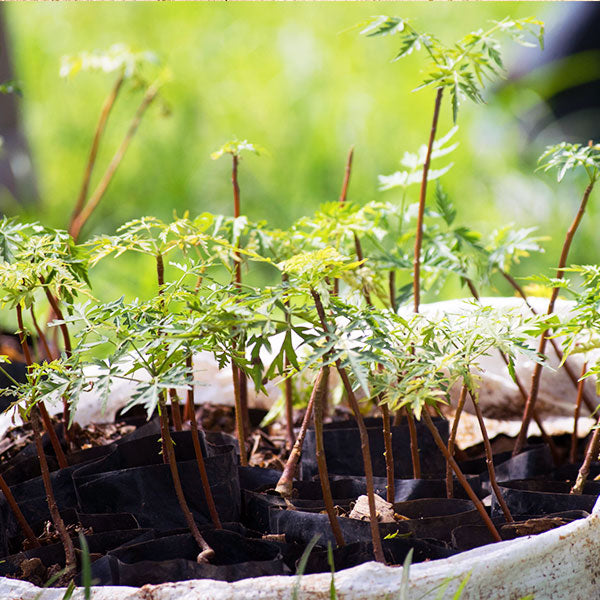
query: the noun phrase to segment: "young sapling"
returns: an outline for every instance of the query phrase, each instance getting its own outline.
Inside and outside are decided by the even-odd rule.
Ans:
[[[82,229],[102,199],[132,140],[148,108],[155,100],[162,86],[168,78],[168,73],[163,70],[155,80],[148,80],[145,72],[150,64],[155,64],[159,61],[153,53],[134,51],[121,44],[115,44],[107,52],[89,53],[85,52],[78,55],[63,57],[60,76],[71,78],[81,71],[98,71],[114,73],[116,76],[112,88],[104,102],[95,131],[85,168],[83,179],[73,210],[68,229],[74,240],[78,240]],[[144,95],[127,130],[123,139],[97,186],[88,198],[88,193],[100,143],[104,133],[109,116],[123,86],[126,81],[132,82],[134,88],[143,89]]]
[[[238,179],[238,167],[242,151],[249,151],[257,155],[264,154],[265,150],[253,143],[244,140],[240,141],[236,139],[227,142],[219,149],[211,154],[211,159],[216,160],[226,154],[232,156],[232,167],[231,178],[233,191],[234,211],[234,218],[237,222],[241,218],[240,189]],[[239,370],[236,364],[232,363],[231,367],[234,388],[234,392],[239,399],[239,408],[236,403],[236,419],[242,419],[243,435],[239,440],[241,453],[242,466],[247,464],[245,445],[250,432],[250,421],[248,407],[248,401],[247,380],[243,372]],[[236,286],[240,289],[242,282],[242,261],[240,253],[236,252],[233,257],[234,263],[233,267]],[[236,226],[234,225],[233,245],[239,246],[239,240],[235,234]],[[243,353],[245,347],[243,334],[239,340],[240,349]],[[241,431],[240,426],[237,433]]]
[[[577,212],[565,236],[555,278],[558,282],[563,276],[572,242],[585,212],[588,201],[600,172],[600,144],[593,145],[591,141],[587,146],[563,142],[557,145],[549,147],[540,159],[541,168],[547,171],[554,168],[558,169],[558,182],[562,180],[567,171],[579,167],[585,170],[588,179],[588,183],[585,189]],[[520,430],[515,442],[513,455],[519,454],[523,449],[526,441],[528,428],[536,405],[542,374],[542,364],[536,363],[532,376],[530,390],[525,407]],[[548,305],[547,314],[552,316],[561,286],[556,285],[552,290]],[[541,333],[538,349],[538,354],[542,356],[545,352],[547,341],[550,336],[550,331],[546,330]]]

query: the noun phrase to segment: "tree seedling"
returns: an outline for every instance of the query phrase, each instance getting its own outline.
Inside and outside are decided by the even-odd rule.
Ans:
[[[564,269],[567,265],[568,256],[571,245],[577,230],[585,212],[588,201],[600,172],[600,144],[594,145],[590,142],[587,146],[563,142],[557,145],[548,147],[546,151],[540,158],[540,168],[546,171],[553,169],[558,169],[557,180],[560,182],[568,171],[577,168],[584,170],[587,176],[588,183],[585,189],[577,212],[566,234],[559,260],[555,279],[558,281],[563,277]],[[534,368],[530,389],[523,416],[521,428],[515,442],[513,453],[515,455],[521,452],[525,444],[528,429],[536,405],[542,373],[542,365],[538,363]],[[561,286],[557,285],[552,290],[551,296],[548,304],[547,314],[552,316]],[[546,330],[541,334],[538,351],[541,356],[545,353],[547,341],[550,332]]]
[[[148,65],[158,63],[157,57],[151,52],[135,51],[122,44],[115,44],[106,52],[83,53],[73,56],[63,57],[60,73],[61,77],[73,78],[78,72],[91,71],[98,71],[115,74],[113,86],[103,104],[92,142],[84,173],[83,179],[71,217],[68,230],[74,240],[78,240],[82,229],[102,199],[134,136],[148,107],[154,102],[162,86],[169,77],[168,71],[164,70],[154,79],[148,79],[147,75]],[[89,187],[100,143],[113,107],[125,82],[131,82],[134,89],[141,89],[145,92],[121,143],[92,194],[88,196]]]
[[[248,151],[257,155],[264,154],[265,150],[253,143],[244,140],[240,141],[236,139],[227,142],[219,149],[211,154],[211,159],[216,160],[226,154],[232,156],[232,171],[231,178],[233,191],[234,211],[233,237],[232,242],[236,247],[240,247],[239,232],[242,227],[240,196],[240,189],[238,179],[238,167],[242,151]],[[250,431],[250,421],[248,409],[248,402],[247,381],[244,373],[240,372],[233,362],[231,366],[234,389],[239,389],[239,411],[236,407],[236,419],[242,419],[244,435],[239,440],[240,448],[244,447]],[[234,280],[238,289],[242,286],[242,265],[240,253],[236,252],[233,257],[234,263]],[[243,331],[239,341],[241,352],[245,347]],[[242,465],[245,465],[245,451],[243,451]]]

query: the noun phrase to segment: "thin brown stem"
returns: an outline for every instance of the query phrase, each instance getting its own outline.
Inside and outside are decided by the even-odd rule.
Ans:
[[[243,466],[248,466],[248,460],[246,446],[246,439],[244,422],[243,417],[243,411],[240,396],[240,376],[238,366],[232,361],[231,365],[232,375],[232,379],[234,390],[235,412],[236,429],[240,450],[240,464]]]
[[[456,462],[453,456],[450,455],[447,448],[442,439],[430,416],[426,411],[422,411],[422,417],[425,424],[431,433],[437,446],[451,466],[459,482],[473,503],[488,529],[492,535],[495,541],[503,541],[480,499],[475,493]]]
[[[78,240],[81,230],[102,199],[134,136],[146,111],[155,98],[159,89],[158,84],[153,84],[148,87],[123,139],[119,147],[113,157],[100,181],[85,205],[71,223],[70,233],[74,240]]]
[[[554,463],[557,464],[560,462],[560,453],[553,439],[546,431],[542,421],[539,416],[536,409],[533,413],[533,418],[539,429],[543,440],[549,447]],[[525,403],[527,400],[527,392],[518,375],[515,372],[514,376],[514,380],[520,392],[522,398]],[[503,351],[499,350],[500,355],[508,368],[509,365],[509,359]]]
[[[239,380],[238,384],[239,390],[239,404],[245,433],[244,440],[250,435],[250,423],[248,405],[248,398],[247,379],[245,373],[239,369]],[[232,173],[231,178],[233,191],[234,207],[234,218],[239,218],[241,214],[240,189],[238,178],[239,155],[232,154]],[[242,269],[241,256],[238,252],[234,252],[234,279],[237,290],[241,290],[242,278]],[[243,347],[243,337],[239,336],[239,342]]]
[[[101,138],[104,132],[109,115],[118,95],[124,81],[124,75],[122,72],[117,78],[112,89],[105,101],[102,107],[99,120],[96,128],[84,174],[83,180],[75,206],[72,215],[69,227],[70,234],[74,221],[80,213],[84,206],[88,191],[91,177],[94,167]]]
[[[293,410],[293,384],[290,376],[287,376],[284,383],[285,404],[286,424],[286,446],[289,451],[293,448],[295,441],[294,427]],[[284,360],[284,370],[289,369],[289,361],[286,356]]]
[[[364,257],[360,240],[357,234],[355,232],[354,237],[355,251],[358,259],[360,261],[364,260]],[[366,302],[369,307],[373,306],[371,298],[370,293],[366,285],[367,284],[363,284],[362,292]]]
[[[216,529],[221,529],[222,527],[208,478],[206,467],[200,444],[198,424],[193,410],[190,420],[190,426],[195,455],[197,464],[201,479],[202,486],[212,522]],[[192,358],[190,353],[186,358],[186,366],[191,372],[192,366]],[[193,389],[190,388],[187,392],[188,403],[193,404]]]
[[[347,396],[348,402],[357,422],[361,444],[361,450],[363,458],[370,516],[370,526],[375,559],[379,562],[385,563],[375,504],[375,495],[373,477],[373,472],[367,430],[355,395],[346,371],[339,359],[335,364],[342,381]],[[331,332],[330,331],[325,312],[319,293],[315,290],[311,288],[311,293],[320,322],[325,333]]]
[[[413,472],[413,479],[421,479],[421,469],[418,444],[418,436],[414,416],[410,410],[406,407],[406,414],[409,431],[411,457]]]
[[[41,545],[19,507],[9,487],[1,474],[0,475],[0,490],[8,502],[9,506],[31,547],[40,547]]]
[[[533,413],[538,396],[543,367],[540,363],[536,363],[533,372],[530,390],[525,409],[520,430],[516,440],[513,455],[520,453],[525,445],[529,425],[533,416]],[[556,275],[556,279],[562,279],[563,275],[563,270],[566,265],[569,251],[575,234],[584,214],[589,197],[593,189],[595,181],[593,180],[587,186],[584,193],[577,213],[567,232],[561,253]],[[554,287],[552,292],[548,307],[547,314],[550,315],[554,312],[554,308],[560,289],[559,287]],[[538,349],[538,355],[542,356],[545,352],[548,335],[548,329],[542,333]]]
[[[475,411],[483,438],[486,460],[486,464],[492,489],[501,508],[507,523],[515,522],[513,518],[498,485],[493,460],[493,453],[486,427],[479,404],[473,396],[472,392],[469,392]]]
[[[388,502],[393,504],[395,501],[395,475],[393,449],[392,442],[391,421],[389,408],[384,398],[380,398],[380,407],[382,416],[383,428],[383,433],[385,449],[386,475],[386,498]]]
[[[448,441],[448,452],[450,456],[454,456],[455,445],[459,424],[460,418],[462,414],[466,400],[468,390],[467,386],[463,384],[460,393]],[[449,461],[446,461],[446,482],[447,498],[453,498],[453,482],[452,469]]]
[[[325,386],[327,379],[320,370],[314,385],[305,413],[299,432],[291,452],[286,462],[284,469],[276,486],[275,491],[285,498],[291,498],[293,490],[293,480],[296,475],[297,468],[301,455],[304,441],[312,415],[316,397],[319,395],[323,397],[325,390]]]
[[[64,320],[64,316],[56,299],[49,289],[45,284],[44,278],[40,277],[40,282],[42,283],[45,294],[54,314],[59,321],[62,321],[59,326],[63,339],[65,353],[68,359],[72,354],[72,347],[68,328]]]
[[[45,431],[48,435],[60,468],[65,468],[69,465],[44,403],[40,401],[39,407]],[[21,305],[17,304],[16,309],[17,319],[19,331],[18,334],[26,364],[28,368],[32,366],[32,358],[25,334]]]
[[[50,349],[47,338],[45,334],[40,327],[35,314],[33,303],[30,308],[30,314],[39,339],[43,347],[46,358],[48,361],[52,361],[54,358],[53,354]]]
[[[171,388],[169,391],[169,396],[172,418],[175,430],[178,431],[182,431],[182,418],[179,400],[179,398],[175,389]]]
[[[346,202],[348,189],[351,175],[353,158],[354,150],[354,146],[351,146],[348,154],[345,168],[345,172],[341,191],[339,201],[342,204]]]
[[[578,420],[579,418],[585,382],[584,376],[587,371],[588,363],[585,361],[582,368],[580,379],[578,384],[576,401],[574,411],[574,421],[573,432],[571,437],[571,441],[569,457],[569,463],[575,463],[577,454],[578,432]]]
[[[583,489],[589,475],[591,463],[598,459],[600,447],[600,416],[598,419],[585,455],[584,460],[581,466],[575,483],[572,488],[570,493],[576,495],[580,495],[583,493]]]
[[[437,90],[431,129],[429,139],[423,170],[420,192],[414,252],[413,288],[414,292],[414,312],[419,313],[420,295],[420,266],[424,216],[428,175],[431,158],[437,127],[443,90],[440,86]]]
[[[579,379],[576,373],[571,366],[568,358],[563,358],[563,353],[558,342],[555,338],[552,337],[548,340],[551,344],[559,361],[576,389],[579,387]],[[532,313],[533,315],[537,315],[537,311],[535,309],[529,302],[524,290],[512,276],[503,270],[499,271],[521,297]],[[584,389],[583,392],[583,401],[590,412],[594,413],[596,406]]]
[[[207,563],[210,559],[214,557],[214,551],[208,544],[201,534],[199,530],[185,498],[177,466],[174,448],[169,426],[168,414],[165,394],[164,392],[160,394],[159,404],[161,435],[164,441],[174,488],[178,502],[183,514],[188,527],[201,551],[197,558],[197,563]]]
[[[354,414],[358,427],[364,466],[370,517],[370,526],[375,559],[380,562],[385,564],[385,558],[382,545],[375,502],[375,495],[372,464],[367,430],[355,395],[346,371],[338,360],[336,366],[346,392],[349,404]]]
[[[345,542],[335,510],[328,473],[323,438],[323,411],[322,396],[318,393],[315,398],[313,417],[315,432],[316,458],[324,503],[331,527],[337,546],[344,546]],[[329,373],[329,367],[325,364],[321,369],[322,373],[321,377],[327,378]]]
[[[288,373],[290,362],[286,354],[284,361],[284,371],[287,375],[284,384],[284,392],[286,423],[286,446],[289,451],[293,448],[295,441],[295,437],[293,424],[293,385],[291,377]],[[290,303],[289,298],[286,298],[284,302],[286,309],[285,319],[288,328],[291,328],[291,315],[289,311]],[[282,283],[286,284],[288,281],[288,277],[287,273],[282,273]]]
[[[53,489],[48,465],[42,443],[40,428],[39,415],[36,407],[32,407],[30,415],[30,420],[32,427],[34,439],[40,465],[42,480],[46,494],[47,502],[51,518],[54,526],[60,538],[65,554],[65,570],[68,575],[75,570],[76,566],[75,550],[72,542],[59,511],[56,501]]]
[[[164,268],[164,260],[162,255],[159,251],[155,256],[156,268],[157,281],[158,289],[158,294],[161,295],[163,294],[163,289],[165,281],[164,276],[165,269]]]
[[[396,273],[394,269],[389,272],[389,291],[390,307],[395,314],[397,312],[396,291]]]

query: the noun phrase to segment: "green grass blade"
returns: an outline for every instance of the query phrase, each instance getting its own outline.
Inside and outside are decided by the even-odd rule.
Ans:
[[[306,547],[298,564],[296,575],[296,579],[292,593],[292,600],[298,600],[299,596],[300,587],[301,579],[304,573],[309,556],[312,550],[316,544],[320,537],[320,534],[315,534]]]

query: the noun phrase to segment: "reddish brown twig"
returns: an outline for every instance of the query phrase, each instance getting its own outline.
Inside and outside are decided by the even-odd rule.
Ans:
[[[241,402],[240,389],[240,370],[233,360],[231,364],[232,374],[232,378],[234,390],[235,414],[237,436],[240,448],[240,463],[243,467],[248,465],[248,459],[246,445],[246,437],[243,416],[243,407]]]
[[[68,466],[67,460],[61,445],[59,441],[44,403],[40,401],[39,407],[45,431],[47,432],[53,449],[55,453],[60,468],[64,468]],[[17,319],[19,331],[18,335],[27,367],[31,367],[33,363],[31,353],[26,339],[21,306],[17,304],[16,309]]]
[[[460,393],[448,441],[448,452],[450,456],[454,456],[454,450],[460,418],[462,414],[466,400],[468,388],[463,383]],[[446,482],[447,498],[453,498],[453,482],[452,469],[448,460],[446,463]]]
[[[336,367],[341,378],[344,386],[350,407],[354,414],[358,427],[361,445],[361,451],[363,459],[370,517],[369,521],[373,546],[374,556],[377,561],[385,564],[385,558],[382,545],[375,502],[375,496],[372,464],[367,430],[356,398],[347,374],[345,369],[341,365],[339,359],[336,363]]]
[[[99,145],[102,136],[109,116],[124,81],[124,75],[122,72],[116,80],[112,89],[105,101],[102,107],[99,120],[96,128],[84,174],[83,180],[80,190],[72,215],[69,227],[69,232],[71,232],[73,223],[80,213],[84,206],[88,191],[92,173],[95,163]]]
[[[436,444],[446,459],[450,464],[459,482],[475,506],[477,510],[493,537],[495,541],[503,541],[480,499],[475,493],[462,472],[455,460],[450,454],[431,418],[427,411],[422,411],[422,417],[425,424],[431,433]]]
[[[571,438],[571,443],[569,457],[569,462],[575,464],[577,452],[578,432],[578,422],[582,400],[585,381],[584,376],[587,371],[588,364],[586,360],[583,365],[577,391],[576,401],[574,411],[574,426]]]
[[[420,264],[423,233],[423,226],[428,175],[431,158],[437,127],[443,90],[440,86],[437,90],[431,129],[423,170],[419,199],[414,252],[413,286],[414,294],[414,312],[419,312],[420,296]]]
[[[178,471],[174,449],[169,426],[168,412],[166,400],[166,395],[164,392],[159,395],[159,417],[161,429],[161,436],[164,441],[164,447],[167,453],[167,458],[177,499],[187,525],[195,540],[201,550],[197,558],[197,563],[208,563],[214,556],[214,551],[202,536],[186,501]]]
[[[406,407],[405,411],[409,430],[410,444],[411,457],[413,472],[413,479],[421,479],[421,469],[419,453],[417,431],[414,416],[410,410]]]
[[[37,333],[39,339],[43,347],[46,360],[51,361],[55,358],[50,348],[47,338],[45,334],[39,325],[34,310],[33,303],[30,307],[30,313],[34,327]]]
[[[158,93],[159,88],[158,84],[153,84],[148,87],[123,139],[96,188],[83,207],[72,221],[69,232],[75,241],[78,240],[81,230],[102,199],[133,138],[146,111],[155,98]]]
[[[483,438],[486,460],[486,464],[491,486],[498,502],[501,508],[505,518],[508,523],[515,522],[507,505],[497,482],[495,470],[493,462],[493,453],[482,414],[478,403],[471,392],[469,392],[475,411]]]
[[[322,394],[316,394],[315,399],[313,417],[315,432],[316,458],[325,508],[337,546],[344,546],[345,542],[335,510],[329,479],[323,439],[323,411]],[[323,364],[321,377],[327,380],[329,373],[329,366]]]
[[[40,465],[42,481],[44,486],[50,515],[54,526],[59,535],[65,554],[65,570],[68,574],[75,570],[76,566],[75,552],[73,543],[67,531],[63,520],[60,514],[56,501],[51,480],[50,473],[42,443],[39,419],[39,415],[36,407],[32,407],[30,414],[30,420],[32,427],[34,439]]]
[[[318,395],[322,396],[324,395],[327,378],[323,376],[322,370],[320,370],[314,385],[299,432],[291,452],[286,462],[284,469],[276,486],[275,491],[285,498],[291,498],[293,490],[293,482],[301,455],[304,441],[312,415],[316,398]]]
[[[396,291],[396,274],[394,270],[389,271],[389,281],[388,279],[389,287],[389,293],[390,307],[395,314],[397,312]]]
[[[342,204],[346,202],[348,189],[351,175],[353,158],[354,150],[354,146],[351,146],[348,154],[345,168],[345,172],[341,191],[339,201]]]
[[[382,546],[375,503],[375,496],[372,464],[367,430],[354,392],[346,371],[338,359],[335,364],[342,381],[350,407],[354,414],[358,427],[361,444],[361,451],[363,458],[370,516],[370,526],[375,559],[380,562],[385,563],[385,559]],[[324,332],[330,332],[324,308],[319,293],[315,290],[311,288],[311,293],[320,322]]]
[[[291,376],[288,371],[291,365],[286,353],[284,360],[284,371],[286,374],[286,378],[284,382],[284,393],[286,424],[286,448],[291,451],[295,442],[293,415],[293,385]],[[286,310],[286,314],[285,317],[288,328],[291,328],[291,316],[288,310]],[[288,280],[288,275],[284,272],[282,275],[282,282],[285,284]],[[290,303],[287,297],[284,302],[287,309],[289,309]]]
[[[591,463],[598,458],[600,447],[600,417],[599,417],[587,448],[585,457],[578,473],[577,479],[570,492],[572,494],[577,495],[581,495],[582,493],[589,474]]]
[[[172,418],[175,431],[182,431],[182,419],[179,398],[175,389],[170,387],[169,392],[169,397],[171,409]]]
[[[10,488],[6,483],[2,475],[0,473],[0,490],[8,502],[9,506],[31,547],[39,547],[41,545],[19,507]]]
[[[206,467],[200,444],[198,426],[194,410],[192,410],[190,421],[190,426],[195,455],[197,464],[201,479],[202,486],[212,522],[217,529],[221,529],[222,527],[208,478]],[[190,403],[193,407],[194,402],[193,397],[193,387],[187,391],[188,406]],[[192,368],[192,357],[189,353],[186,358],[186,366],[191,372]]]
[[[384,398],[380,398],[380,407],[382,415],[384,444],[385,448],[386,476],[386,498],[388,502],[393,504],[395,501],[395,478],[394,461],[392,441],[391,422],[389,408]]]
[[[578,376],[571,366],[568,358],[563,358],[563,353],[556,338],[550,337],[548,340],[551,344],[559,361],[576,389],[579,387]],[[535,309],[529,302],[524,290],[510,274],[501,269],[500,272],[503,276],[521,297],[532,313],[533,315],[537,315],[537,311]],[[588,409],[593,413],[597,407],[584,389],[582,398]]]
[[[247,379],[245,374],[241,369],[237,369],[237,375],[233,375],[233,368],[232,371],[232,377],[238,377],[239,409],[244,431],[243,441],[245,441],[250,434],[250,423],[248,405]],[[232,173],[231,178],[233,191],[234,207],[234,218],[239,218],[241,213],[240,190],[238,179],[239,156],[235,152],[232,156]],[[240,252],[234,252],[234,279],[237,289],[240,290],[242,282],[242,266]],[[243,337],[240,336],[237,342],[242,345],[241,350],[244,351],[243,342]]]

